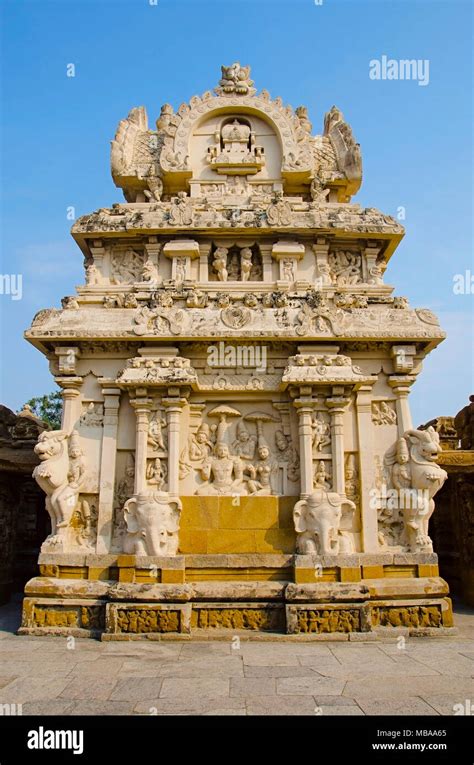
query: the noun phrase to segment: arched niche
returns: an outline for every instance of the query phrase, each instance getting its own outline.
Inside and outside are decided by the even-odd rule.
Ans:
[[[264,180],[281,180],[282,152],[282,145],[274,125],[260,113],[224,109],[213,112],[197,121],[189,134],[188,163],[193,180],[211,181],[221,182],[226,176],[239,175],[251,175],[254,179]],[[236,125],[236,141],[229,140],[229,132]],[[239,163],[239,150],[245,159]],[[226,153],[229,158],[226,164]]]

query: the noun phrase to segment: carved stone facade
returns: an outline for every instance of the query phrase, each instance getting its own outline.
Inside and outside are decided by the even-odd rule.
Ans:
[[[322,135],[313,135],[306,107],[292,108],[254,87],[248,66],[224,66],[218,86],[174,110],[165,103],[153,131],[143,107],[135,108],[119,125],[112,147],[112,176],[127,201],[79,218],[71,231],[85,258],[85,283],[62,301],[62,310],[39,311],[26,335],[49,359],[52,373],[65,394],[62,430],[42,435],[36,449],[42,462],[34,474],[46,494],[53,525],[39,564],[56,567],[57,593],[62,592],[61,565],[77,566],[108,583],[101,597],[107,601],[106,630],[112,634],[210,628],[274,629],[287,626],[289,594],[281,583],[308,583],[307,606],[293,632],[364,631],[369,623],[347,602],[339,613],[329,613],[323,601],[341,597],[327,590],[320,598],[316,591],[328,578],[335,587],[353,576],[382,580],[397,555],[411,555],[410,571],[436,571],[426,525],[444,474],[432,461],[437,448],[434,435],[413,431],[406,397],[426,354],[445,337],[435,316],[426,308],[414,309],[383,280],[386,267],[404,232],[399,223],[382,212],[350,202],[362,182],[361,150],[341,112],[334,106],[324,119]],[[121,583],[130,583],[129,600],[144,577],[157,588],[148,596],[170,609],[115,608]],[[417,511],[387,510],[383,491],[398,494],[405,484],[425,501]],[[205,582],[202,594],[188,594],[192,616],[178,607],[182,593],[162,588]],[[23,629],[35,629],[35,600],[42,588],[41,577],[28,586],[29,607]],[[414,575],[413,598],[418,596],[424,574]],[[238,566],[232,556],[251,556],[251,562]],[[77,563],[95,554],[96,566]],[[217,593],[216,579],[230,584]],[[250,602],[268,601],[258,612]],[[383,601],[383,587],[373,594]],[[440,583],[438,597],[447,595]]]

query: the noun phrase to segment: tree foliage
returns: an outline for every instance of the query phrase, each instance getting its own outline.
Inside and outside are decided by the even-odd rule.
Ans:
[[[27,403],[31,408],[35,415],[50,425],[52,429],[59,429],[61,425],[62,407],[62,399],[60,390],[48,394],[30,399]]]

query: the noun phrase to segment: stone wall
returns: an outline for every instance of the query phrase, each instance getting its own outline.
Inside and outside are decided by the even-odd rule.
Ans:
[[[49,527],[49,519],[44,508],[44,495],[31,476],[32,472],[38,461],[33,449],[36,439],[45,426],[35,419],[27,409],[16,416],[8,407],[0,406],[0,603],[6,602],[10,597],[11,593],[22,590],[26,581],[37,573],[37,559],[40,546]]]
[[[438,431],[442,448],[437,461],[448,473],[448,479],[437,495],[436,502],[436,512],[433,516],[431,529],[434,548],[438,555],[440,573],[448,582],[452,593],[462,599],[466,604],[474,605],[474,440],[473,436],[474,416],[474,396],[470,396],[470,403],[454,417],[440,417],[430,423]]]

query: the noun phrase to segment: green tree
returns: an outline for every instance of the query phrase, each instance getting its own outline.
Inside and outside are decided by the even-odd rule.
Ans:
[[[59,429],[61,426],[62,404],[61,391],[56,391],[48,394],[30,399],[27,403],[31,408],[34,414],[50,425],[52,429]]]

